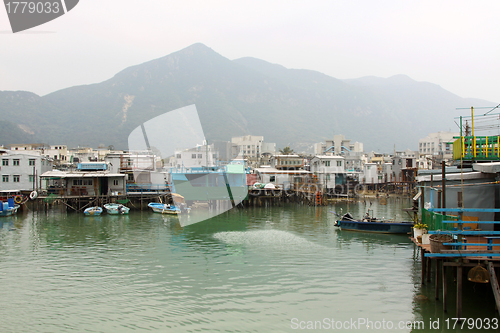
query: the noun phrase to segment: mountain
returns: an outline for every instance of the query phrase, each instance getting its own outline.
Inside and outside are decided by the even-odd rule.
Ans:
[[[417,149],[418,139],[436,131],[457,130],[452,118],[458,115],[456,107],[468,107],[478,100],[463,99],[431,83],[417,82],[406,76],[399,75],[385,79],[373,77],[345,80],[340,80],[315,71],[292,69],[253,58],[227,59],[203,44],[195,44],[164,57],[124,69],[108,80],[100,83],[66,88],[41,97],[29,92],[0,91],[0,119],[14,124],[16,134],[0,131],[0,144],[21,143],[20,135],[28,142],[35,140],[46,143],[87,146],[110,145],[123,149],[127,149],[127,137],[133,129],[148,120],[169,111],[195,103],[208,141],[229,140],[232,136],[263,135],[266,142],[276,142],[278,147],[290,146],[298,152],[311,147],[313,143],[331,139],[334,134],[344,134],[346,138],[364,143],[365,150],[392,151],[395,143],[397,149]]]

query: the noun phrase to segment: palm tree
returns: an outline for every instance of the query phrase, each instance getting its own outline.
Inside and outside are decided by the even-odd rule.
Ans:
[[[284,147],[283,149],[279,149],[280,153],[280,154],[285,155],[290,155],[294,153],[293,149],[292,149],[288,146]]]

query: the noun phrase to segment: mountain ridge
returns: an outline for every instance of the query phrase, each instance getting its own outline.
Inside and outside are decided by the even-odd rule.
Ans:
[[[343,80],[337,79],[316,71],[290,68],[249,57],[230,60],[199,42],[188,47],[165,56],[125,68],[109,79],[98,83],[70,87],[42,96],[27,92],[0,91],[0,117],[35,132],[30,140],[84,146],[113,145],[118,148],[127,149],[127,135],[140,124],[161,114],[187,105],[196,104],[207,140],[230,140],[232,136],[263,135],[266,142],[276,142],[278,147],[291,146],[298,151],[310,149],[313,143],[331,139],[334,134],[344,134],[346,138],[364,143],[366,150],[392,151],[394,143],[398,144],[398,149],[417,148],[418,140],[431,132],[450,129],[457,107],[467,107],[472,99],[463,99],[432,83],[416,81],[404,75],[396,75],[386,79],[373,77]],[[9,139],[0,133],[0,142],[7,145]]]

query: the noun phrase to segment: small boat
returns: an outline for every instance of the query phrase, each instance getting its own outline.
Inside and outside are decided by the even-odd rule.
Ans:
[[[121,204],[116,203],[112,203],[110,204],[105,204],[104,207],[106,210],[108,214],[117,215],[119,215],[128,214],[130,210],[131,209]]]
[[[0,216],[10,216],[16,214],[20,206],[18,205],[10,205],[6,202],[0,202],[1,208],[0,212]]]
[[[100,207],[94,206],[96,207],[91,207],[87,208],[84,210],[84,214],[88,216],[96,216],[100,215],[103,211],[104,210]]]
[[[152,208],[153,212],[165,214],[180,214],[184,211],[180,208],[171,204],[154,203],[150,203],[149,202],[148,207]],[[189,211],[189,208],[186,208],[185,211]]]
[[[398,234],[407,234],[411,232],[413,226],[413,222],[398,222],[386,221],[378,219],[371,217],[367,214],[364,219],[360,220],[355,220],[350,213],[345,213],[340,219],[336,221],[334,225],[339,228],[343,230],[347,230],[365,232],[381,233]]]

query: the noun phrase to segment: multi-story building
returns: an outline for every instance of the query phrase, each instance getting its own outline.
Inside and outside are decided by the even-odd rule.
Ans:
[[[303,169],[304,165],[304,159],[299,156],[299,155],[292,154],[290,155],[273,155],[270,160],[271,166],[272,166],[277,169],[295,170],[299,169]]]
[[[251,157],[256,158],[260,157],[262,153],[267,153],[276,154],[276,143],[266,143],[263,136],[258,136],[246,135],[248,136],[237,137],[233,137],[230,141],[238,146],[240,154],[243,154],[244,157]]]
[[[454,137],[458,137],[460,134],[456,132],[446,132],[442,131],[444,132],[431,133],[426,137],[419,140],[419,155],[431,155],[440,160],[451,160],[453,157],[453,147]]]
[[[52,169],[52,161],[44,156],[40,155],[38,152],[34,154],[28,154],[27,151],[18,152],[14,150],[0,150],[0,157],[1,161],[0,168],[0,173],[1,177],[0,181],[0,190],[14,190],[31,191],[36,189],[42,187],[39,176],[43,173]]]
[[[54,160],[54,162],[59,163],[66,163],[68,160],[68,149],[66,145],[51,145],[47,148],[43,149],[43,155]]]
[[[351,144],[351,140],[346,140],[344,135],[334,135],[333,140],[327,140],[323,143],[318,143],[314,144],[314,155],[339,155],[343,154],[348,155],[351,153],[358,153],[363,152],[363,143],[356,142]]]
[[[312,158],[310,162],[310,170],[313,174],[317,176],[318,182],[320,184],[326,189],[333,188],[337,185],[344,185],[346,180],[345,163],[345,158],[341,156],[325,155],[319,155]]]
[[[392,159],[392,164],[393,180],[391,181],[398,182],[415,182],[418,167],[417,162],[418,157],[418,152],[408,149],[401,152],[396,152]]]

